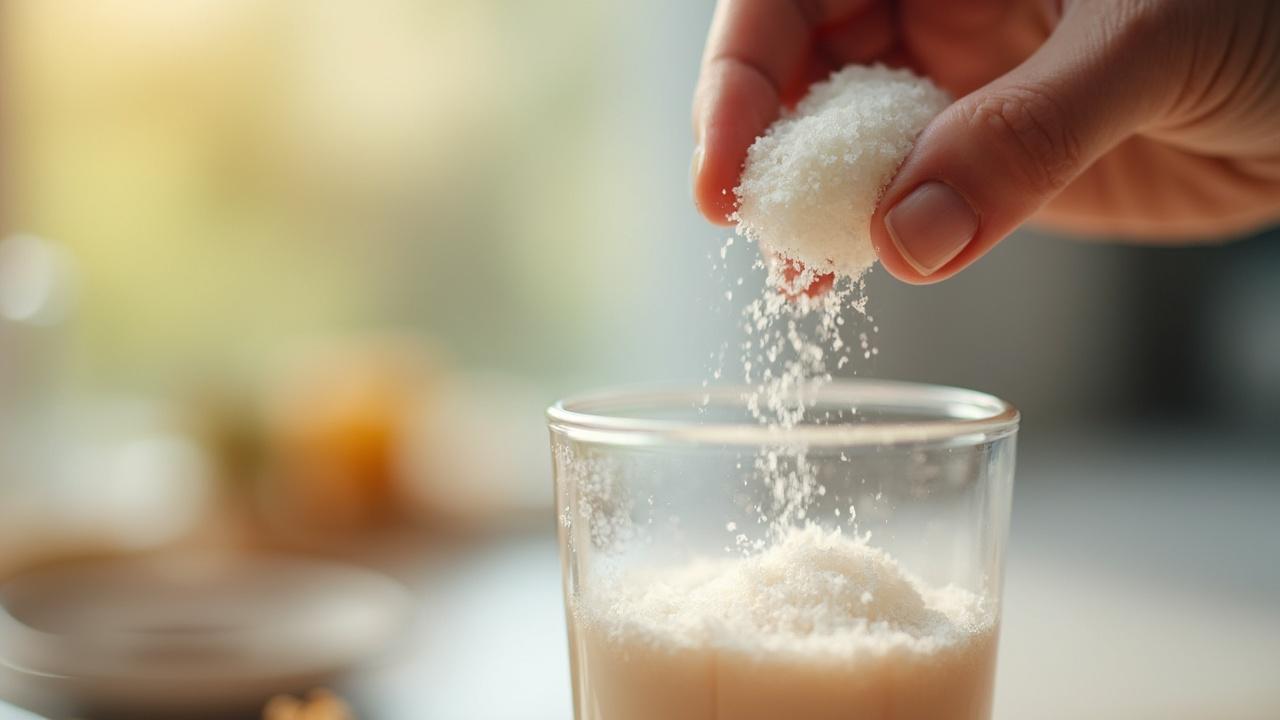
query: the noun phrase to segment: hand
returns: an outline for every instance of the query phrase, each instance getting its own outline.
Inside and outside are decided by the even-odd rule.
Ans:
[[[846,64],[879,61],[911,67],[959,98],[927,127],[882,196],[870,231],[882,264],[892,275],[911,283],[931,283],[950,277],[978,259],[1025,220],[1073,233],[1126,236],[1156,242],[1189,242],[1242,233],[1280,218],[1280,4],[1273,0],[876,0],[720,0],[708,39],[694,103],[694,195],[699,208],[711,221],[725,224],[748,145],[813,81]]]

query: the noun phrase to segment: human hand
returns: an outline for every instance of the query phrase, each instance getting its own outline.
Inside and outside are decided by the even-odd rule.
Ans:
[[[1280,3],[1270,0],[882,0],[720,0],[708,39],[694,102],[694,198],[703,214],[715,223],[727,224],[747,147],[814,81],[847,64],[879,61],[914,68],[959,99],[931,123],[883,193],[870,233],[884,268],[910,283],[932,283],[952,276],[982,256],[1025,220],[1073,233],[1126,236],[1153,242],[1188,242],[1238,234],[1280,218]]]

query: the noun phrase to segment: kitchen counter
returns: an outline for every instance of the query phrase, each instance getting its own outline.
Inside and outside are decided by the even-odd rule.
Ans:
[[[996,718],[1131,720],[1136,718],[1257,720],[1280,717],[1280,449],[1261,442],[1204,439],[1190,434],[1171,433],[1146,436],[1056,436],[1050,445],[1027,444],[1021,451],[1007,573],[996,707]],[[379,720],[562,720],[572,715],[557,550],[549,534],[502,538],[440,550],[427,559],[430,581],[421,588],[422,614],[398,653],[342,688],[367,718]]]

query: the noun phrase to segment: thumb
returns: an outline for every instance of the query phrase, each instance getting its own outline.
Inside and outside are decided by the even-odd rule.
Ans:
[[[1050,38],[1025,63],[953,104],[930,123],[885,191],[871,222],[872,239],[884,268],[905,282],[921,284],[944,280],[978,259],[1040,208],[1100,156],[1164,110],[1174,77],[1165,58],[1168,32],[1163,17],[1139,14],[1133,3],[1073,2]]]

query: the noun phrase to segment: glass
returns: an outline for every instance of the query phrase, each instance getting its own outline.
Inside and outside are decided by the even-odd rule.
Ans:
[[[814,391],[802,422],[785,429],[763,425],[749,413],[748,388],[613,391],[564,400],[548,410],[576,719],[583,720],[754,718],[989,718],[1019,413],[1005,401],[977,392],[904,382],[834,381]]]

